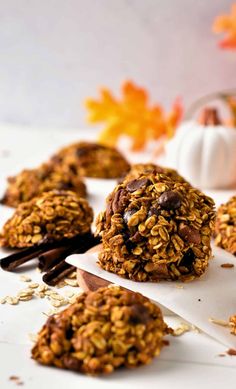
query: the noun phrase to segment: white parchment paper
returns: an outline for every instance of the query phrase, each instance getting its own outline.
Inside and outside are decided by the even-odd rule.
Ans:
[[[208,271],[200,278],[188,283],[172,282],[168,282],[164,281],[157,283],[146,282],[146,283],[137,282],[125,279],[101,269],[97,264],[97,254],[75,254],[67,258],[67,262],[75,266],[128,289],[139,292],[174,312],[223,344],[229,347],[236,347],[236,337],[230,334],[229,328],[217,325],[209,321],[210,318],[219,319],[228,321],[229,316],[236,313],[236,267],[230,268],[222,268],[220,264],[227,263],[236,263],[236,260],[234,256],[217,247],[213,247],[214,259],[210,261]]]

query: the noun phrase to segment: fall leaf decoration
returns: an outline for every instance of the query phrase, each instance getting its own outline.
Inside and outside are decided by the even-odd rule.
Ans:
[[[221,15],[216,18],[213,24],[213,32],[218,33],[226,32],[226,36],[223,40],[219,42],[219,46],[224,49],[236,49],[236,4],[233,4],[231,9],[231,13],[228,15]]]
[[[105,127],[100,134],[99,139],[100,143],[111,146],[115,146],[120,136],[125,135],[129,136],[132,140],[132,150],[141,150],[149,140],[156,140],[162,137],[169,138],[173,136],[176,127],[182,115],[182,107],[181,102],[177,99],[173,106],[172,110],[167,116],[164,112],[161,106],[156,104],[151,106],[149,101],[149,97],[147,92],[144,88],[140,88],[131,81],[128,81],[123,84],[120,99],[115,98],[109,89],[102,88],[100,92],[100,99],[87,99],[86,104],[88,111],[88,121],[91,123],[105,123]]]

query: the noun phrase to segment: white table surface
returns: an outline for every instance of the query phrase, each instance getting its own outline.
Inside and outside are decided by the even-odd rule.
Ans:
[[[102,388],[111,387],[128,387],[143,388],[145,384],[151,387],[174,388],[179,389],[184,387],[197,388],[207,388],[214,383],[214,389],[223,388],[234,384],[236,380],[236,357],[228,356],[222,357],[218,355],[226,351],[226,347],[215,341],[205,334],[192,331],[176,338],[169,337],[170,345],[163,350],[159,358],[155,359],[150,365],[133,370],[121,370],[107,377],[96,378],[48,367],[42,367],[29,358],[32,345],[28,334],[36,334],[46,319],[43,313],[48,311],[51,307],[46,299],[33,299],[33,300],[14,306],[4,304],[0,306],[0,389],[16,388],[16,383],[8,379],[12,375],[19,376],[25,389],[40,389],[42,385],[46,388],[52,386],[59,389],[80,387],[84,389],[92,387]],[[60,146],[82,138],[87,139],[93,139],[94,135],[87,132],[77,131],[61,131],[22,130],[1,126],[0,131],[0,192],[4,191],[6,175],[13,174],[24,168],[34,166],[45,160]],[[0,298],[6,295],[12,295],[27,285],[18,279],[20,274],[27,273],[35,281],[40,281],[40,275],[32,266],[26,265],[13,274],[0,270]],[[97,181],[88,180],[89,190],[93,192],[96,187],[97,195],[90,196],[91,205],[96,205],[95,213],[103,207],[104,199],[102,184],[98,187]],[[233,192],[225,192],[219,191],[210,193],[218,204],[230,197]],[[6,207],[0,206],[0,219],[1,225],[11,215],[12,210]],[[181,322],[181,318],[174,316],[165,316],[166,321],[175,327]],[[65,289],[58,291],[63,294]]]

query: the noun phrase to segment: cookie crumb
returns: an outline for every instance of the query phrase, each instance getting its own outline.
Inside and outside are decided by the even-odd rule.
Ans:
[[[179,327],[175,328],[172,335],[175,336],[180,336],[187,332],[191,331],[192,328],[191,325],[190,325],[186,323],[180,323]]]
[[[209,317],[209,322],[211,322],[211,323],[226,327],[229,327],[229,323],[225,321],[220,319],[210,318]]]
[[[236,349],[231,348],[229,349],[228,349],[226,353],[231,356],[236,356]]]
[[[220,265],[222,268],[233,268],[234,266],[234,264],[230,263],[224,263]]]

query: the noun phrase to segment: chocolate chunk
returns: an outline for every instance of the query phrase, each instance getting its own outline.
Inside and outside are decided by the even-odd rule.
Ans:
[[[109,223],[112,215],[112,199],[110,196],[107,202],[106,211],[106,218]]]
[[[134,209],[130,209],[124,212],[123,218],[126,224],[128,224],[129,220],[130,220],[131,216],[137,212],[137,209],[133,208]]]
[[[127,199],[127,191],[124,189],[119,189],[115,194],[114,198],[112,202],[112,209],[113,213],[120,213],[124,210],[125,206],[125,203]]]
[[[161,211],[158,207],[158,204],[155,205],[154,205],[149,209],[148,213],[148,217],[150,217],[154,215],[158,216],[161,215]]]
[[[149,182],[150,181],[146,178],[142,178],[140,179],[135,179],[127,183],[127,189],[129,192],[133,192],[139,189],[144,186],[148,186],[147,185]]]
[[[134,235],[130,237],[130,241],[134,243],[137,243],[143,240],[145,238],[143,237],[142,237],[140,233],[137,231]]]
[[[63,357],[63,361],[66,368],[70,370],[77,371],[79,371],[81,367],[81,361],[80,361],[72,356],[68,354],[65,354]]]
[[[165,191],[167,192],[163,192],[159,198],[158,203],[161,207],[162,208],[168,210],[175,210],[179,208],[180,208],[182,201],[182,197],[178,192],[172,191]]]
[[[195,256],[192,250],[190,248],[183,256],[183,257],[180,262],[179,264],[179,268],[181,266],[187,267],[190,271],[192,268],[193,263],[195,260]]]
[[[128,234],[123,234],[124,243],[128,251],[130,252],[136,247],[136,243],[131,241],[131,239],[130,239]]]
[[[101,146],[96,144],[90,143],[92,144],[86,144],[82,145],[76,149],[76,156],[79,157],[87,157],[89,153],[94,152],[103,147]]]
[[[179,234],[182,239],[190,243],[196,244],[200,244],[201,242],[201,237],[199,231],[192,227],[183,223],[181,223],[179,227]]]
[[[148,310],[144,305],[138,304],[134,304],[134,305],[130,307],[131,314],[130,315],[130,322],[134,324],[143,324],[147,323],[150,319],[150,315]]]

